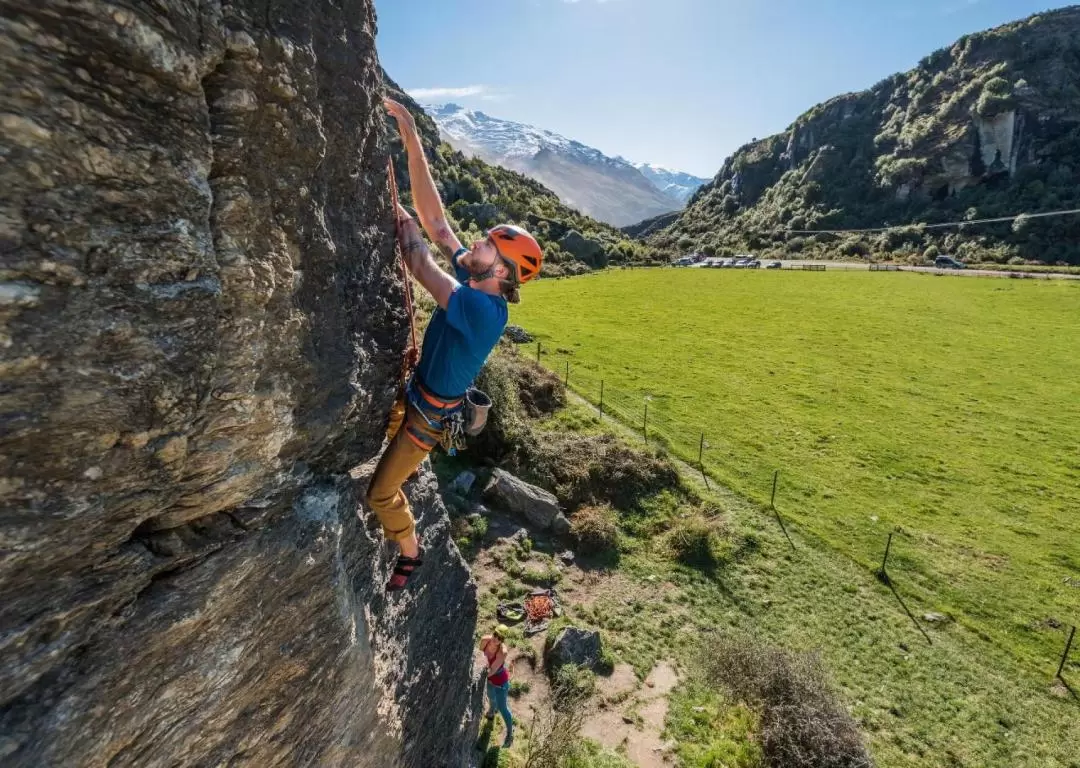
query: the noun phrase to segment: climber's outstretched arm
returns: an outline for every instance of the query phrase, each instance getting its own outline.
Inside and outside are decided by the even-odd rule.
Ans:
[[[416,279],[432,296],[441,308],[446,309],[453,291],[459,286],[458,282],[439,267],[432,257],[429,250],[422,237],[416,222],[399,204],[398,216],[401,233],[401,246],[409,270]]]
[[[383,99],[387,110],[396,120],[407,154],[413,198],[420,221],[428,235],[448,261],[463,245],[450,228],[416,128],[414,118],[405,106],[391,99]]]

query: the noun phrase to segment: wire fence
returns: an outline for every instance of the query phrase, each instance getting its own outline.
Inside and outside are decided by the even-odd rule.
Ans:
[[[597,409],[598,417],[612,419],[638,434],[644,445],[661,449],[688,464],[700,474],[707,487],[711,481],[733,488],[738,478],[725,470],[744,448],[718,434],[701,429],[694,430],[682,421],[677,421],[657,406],[669,400],[668,394],[642,387],[643,392],[632,393],[615,387],[598,371],[582,364],[572,366],[566,349],[545,347],[544,342],[536,342],[535,361],[559,376],[567,388]],[[894,534],[890,532],[882,543],[884,550],[881,566],[871,574],[890,590],[900,606],[929,645],[934,644],[923,625],[909,608],[888,569]],[[769,503],[761,505],[774,518],[792,550],[797,548],[789,533],[790,520],[786,522],[776,505],[781,469],[775,469],[771,478],[771,491],[761,490],[769,495]],[[1062,628],[1067,631],[1062,655],[1052,661],[1058,665],[1054,677],[1079,702],[1080,697],[1063,675],[1073,649],[1076,626]],[[906,585],[906,591],[913,592],[920,598],[928,598],[911,585]]]

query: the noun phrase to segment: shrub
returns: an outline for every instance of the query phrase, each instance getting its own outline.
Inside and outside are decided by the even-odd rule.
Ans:
[[[929,245],[924,251],[922,255],[923,260],[932,261],[940,255],[940,251],[936,245]]]
[[[608,505],[583,507],[571,515],[571,534],[582,554],[596,554],[617,549],[618,538],[617,515]]]
[[[704,520],[694,517],[690,517],[679,521],[668,534],[668,543],[677,560],[683,564],[698,568],[713,568],[717,564],[713,550],[713,532],[709,526]]]
[[[873,764],[856,723],[837,697],[818,656],[795,654],[766,645],[755,637],[727,637],[712,642],[703,655],[704,679],[723,686],[731,694],[759,710],[761,714],[761,739],[766,765],[773,768],[870,768]]]

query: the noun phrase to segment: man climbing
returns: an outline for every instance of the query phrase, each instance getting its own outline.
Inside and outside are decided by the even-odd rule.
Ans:
[[[453,278],[437,266],[422,238],[415,220],[399,204],[397,212],[401,247],[410,273],[433,297],[438,306],[427,326],[417,369],[392,409],[386,437],[391,440],[372,476],[365,498],[381,522],[386,538],[398,542],[400,553],[386,590],[403,590],[423,559],[410,506],[401,487],[436,444],[451,449],[460,438],[466,392],[499,339],[508,319],[507,302],[519,302],[519,286],[539,275],[543,256],[538,242],[523,229],[506,223],[492,228],[485,237],[466,249],[451,231],[411,114],[399,103],[386,98],[384,106],[395,119],[407,153],[413,196],[420,223],[454,270]]]

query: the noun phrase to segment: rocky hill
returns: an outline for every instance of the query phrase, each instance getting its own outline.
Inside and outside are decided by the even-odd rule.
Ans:
[[[454,545],[430,471],[408,488],[421,518],[427,558],[417,590],[387,599],[383,589],[392,562],[371,514],[359,504],[366,476],[353,468],[376,455],[397,386],[406,329],[385,172],[388,153],[372,2],[128,3],[0,0],[5,43],[0,53],[5,161],[0,167],[0,369],[3,373],[0,443],[0,763],[11,768],[55,766],[349,766],[353,768],[467,767],[481,706],[473,668],[476,590]]]
[[[611,157],[594,148],[552,132],[524,124],[498,118],[454,104],[425,105],[425,110],[435,121],[443,138],[455,148],[466,154],[521,173],[540,182],[556,193],[563,202],[601,221],[617,226],[623,226],[683,207],[690,194],[706,180],[646,164],[633,164],[620,157]]]
[[[438,125],[422,107],[386,77],[389,94],[409,108],[415,119],[443,200],[457,230],[465,243],[480,238],[485,229],[502,221],[520,224],[537,236],[545,250],[544,276],[548,277],[580,273],[612,264],[639,263],[650,260],[654,252],[647,244],[634,240],[616,228],[592,218],[563,203],[556,194],[539,182],[523,174],[463,153],[442,140]],[[405,198],[409,197],[408,168],[400,142],[393,138],[396,175]]]
[[[725,162],[715,179],[696,193],[685,213],[648,240],[669,255],[692,249],[719,251],[749,248],[773,255],[924,257],[940,251],[975,260],[1080,264],[1080,216],[1020,220],[1008,223],[926,230],[916,225],[977,219],[1080,207],[1080,7],[1072,6],[968,36],[926,57],[914,70],[888,78],[864,92],[840,96],[801,115],[786,132],[744,146]],[[892,226],[916,224],[882,233],[836,236],[811,231]]]

